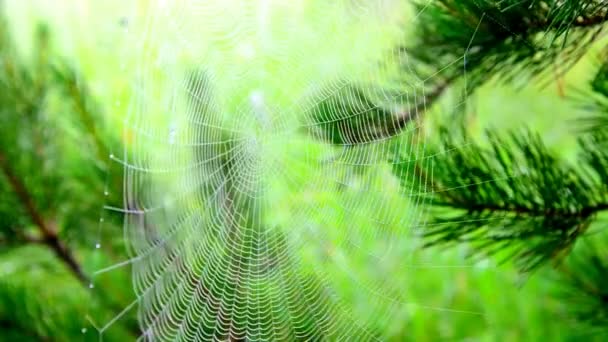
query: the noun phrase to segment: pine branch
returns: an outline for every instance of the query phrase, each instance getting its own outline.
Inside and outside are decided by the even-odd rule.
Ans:
[[[413,161],[404,157],[395,164],[395,172],[400,178],[404,186],[419,192],[432,204],[431,214],[433,221],[421,233],[429,245],[451,245],[464,242],[471,243],[475,254],[488,255],[505,253],[507,258],[513,257],[523,271],[532,270],[549,260],[558,260],[566,254],[578,238],[583,235],[598,213],[608,209],[608,193],[607,182],[608,152],[594,137],[581,139],[583,167],[576,168],[556,159],[544,145],[539,137],[527,131],[511,133],[507,135],[487,132],[491,142],[487,146],[470,140],[462,129],[442,127],[440,131],[440,142],[427,147],[427,152],[435,157]],[[432,191],[425,190],[425,182],[432,182]],[[416,170],[416,176],[409,175],[408,170]]]
[[[427,92],[423,92],[413,105],[408,105],[407,109],[394,110],[387,108],[370,97],[359,85],[348,85],[341,91],[318,103],[312,110],[312,121],[306,125],[306,133],[316,138],[338,146],[353,146],[367,144],[391,138],[401,133],[409,124],[422,116],[443,94],[457,77],[453,77],[449,79],[445,79]]]
[[[59,86],[68,99],[72,99],[74,110],[77,114],[87,133],[92,137],[99,161],[105,160],[109,154],[107,146],[100,134],[96,122],[100,120],[100,115],[95,116],[91,111],[92,106],[91,101],[92,96],[90,94],[86,84],[80,78],[76,71],[67,65],[57,66],[52,67],[53,74],[56,79]]]
[[[417,120],[420,117],[428,110],[432,107],[434,103],[440,99],[443,94],[452,84],[457,78],[455,77],[451,77],[435,85],[435,86],[430,92],[422,94],[422,98],[406,111],[402,111],[396,115],[392,122],[386,125],[383,130],[373,135],[372,138],[375,141],[393,137],[401,133],[411,121]]]
[[[16,175],[10,167],[9,162],[1,151],[0,153],[0,167],[23,207],[32,221],[37,227],[42,237],[41,242],[53,250],[57,256],[83,285],[88,286],[90,281],[83,271],[80,265],[73,256],[73,253],[59,238],[56,227],[50,222],[45,221],[42,215],[37,209],[32,198],[23,182]]]
[[[21,338],[30,338],[35,341],[39,341],[46,342],[51,340],[48,337],[40,335],[36,330],[30,329],[30,326],[23,326],[19,325],[14,322],[9,320],[5,320],[0,318],[0,329],[5,337],[8,336],[15,336],[10,333],[13,333]],[[0,1],[0,6],[2,5]]]
[[[589,46],[598,36],[607,21],[608,4],[602,1],[589,1],[585,2],[553,0],[544,2],[513,0],[499,2],[486,0],[438,0],[430,4],[426,1],[417,4],[416,9],[419,14],[416,38],[421,39],[413,46],[405,47],[398,52],[413,57],[407,59],[407,69],[413,69],[418,78],[426,79],[432,84],[431,90],[412,106],[404,110],[394,111],[377,104],[356,85],[349,85],[346,90],[334,95],[318,104],[313,113],[313,119],[307,130],[309,134],[336,145],[351,146],[369,143],[397,136],[412,121],[418,118],[439,99],[445,90],[466,75],[466,85],[469,91],[485,82],[494,74],[508,80],[525,73],[541,75],[552,66],[558,65],[557,74],[561,75],[581,57]]]
[[[598,61],[598,65],[596,74],[589,84],[589,88],[582,91],[575,97],[575,101],[580,103],[580,107],[588,113],[584,117],[576,119],[576,126],[581,127],[584,132],[591,133],[596,133],[605,132],[608,128],[608,46],[606,46],[597,57]]]
[[[506,81],[523,74],[541,75],[552,66],[558,65],[557,73],[561,75],[567,70],[585,53],[586,49],[599,35],[608,20],[608,4],[603,0],[581,1],[548,0],[544,1],[528,0],[511,0],[501,1],[479,0],[438,0],[431,3],[424,1],[417,2],[415,9],[419,14],[416,35],[418,41],[404,50],[420,64],[415,66],[419,69],[431,72],[444,69],[447,65],[446,73],[460,75],[467,72],[467,86],[472,89],[485,82],[495,74]],[[461,59],[463,63],[452,63]]]
[[[608,288],[605,284],[608,280],[608,257],[605,246],[607,241],[605,233],[590,237],[586,237],[567,259],[555,272],[558,296],[562,297],[564,301],[568,303],[568,310],[573,318],[587,326],[596,327],[605,332],[608,325]]]

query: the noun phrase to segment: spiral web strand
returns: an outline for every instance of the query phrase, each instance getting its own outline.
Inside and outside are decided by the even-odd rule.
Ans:
[[[209,341],[214,340],[376,340],[384,337],[368,323],[388,321],[412,304],[426,309],[452,311],[414,303],[388,278],[412,253],[405,247],[423,225],[425,203],[421,195],[401,186],[392,172],[390,159],[406,150],[430,163],[433,156],[424,156],[424,144],[413,144],[421,133],[413,124],[396,137],[379,138],[374,132],[356,130],[361,127],[379,125],[379,131],[391,130],[390,123],[378,121],[381,104],[399,104],[395,110],[406,108],[424,109],[424,80],[389,92],[391,69],[407,57],[394,48],[403,9],[399,1],[219,1],[185,0],[149,2],[133,23],[138,59],[134,64],[137,80],[124,130],[130,141],[122,157],[111,156],[125,167],[125,208],[107,208],[125,212],[125,234],[131,259],[98,272],[102,273],[130,264],[137,299],[126,311],[137,305],[143,340]],[[374,106],[367,103],[361,93],[374,99]],[[98,329],[102,333],[113,321]]]

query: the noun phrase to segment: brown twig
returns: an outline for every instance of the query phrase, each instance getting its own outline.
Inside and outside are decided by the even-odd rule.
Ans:
[[[403,131],[410,122],[416,120],[432,107],[435,102],[440,99],[443,94],[458,77],[452,76],[435,86],[428,94],[424,94],[421,100],[417,102],[411,107],[395,116],[391,123],[374,132],[371,132],[371,137],[368,142],[390,138],[394,137]]]
[[[467,210],[470,212],[499,212],[512,213],[521,216],[538,216],[568,219],[576,218],[585,219],[602,211],[608,210],[608,203],[600,203],[592,206],[588,206],[575,210],[556,208],[543,208],[539,209],[522,206],[510,205],[496,205],[488,203],[479,203],[471,205],[470,203],[463,203],[452,202],[444,204],[450,207]],[[441,206],[443,203],[438,202],[436,205]]]
[[[57,256],[68,268],[80,282],[87,286],[91,282],[84,273],[81,267],[74,257],[72,251],[60,240],[54,223],[46,221],[36,207],[32,198],[25,185],[21,180],[12,170],[6,157],[1,151],[0,153],[0,168],[6,177],[15,194],[30,218],[38,229],[41,235],[39,242],[47,246],[54,251]]]

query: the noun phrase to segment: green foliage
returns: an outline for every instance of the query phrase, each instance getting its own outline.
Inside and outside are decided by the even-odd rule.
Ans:
[[[598,94],[608,98],[608,49],[604,49],[600,55],[599,54],[600,64],[598,70],[596,74],[591,83],[591,87],[594,92]]]
[[[86,288],[63,267],[59,267],[50,250],[39,246],[21,246],[1,255],[0,262],[0,270],[2,270],[2,279],[0,283],[0,323],[2,330],[0,341],[69,341],[73,340],[96,341],[99,340],[93,330],[83,334],[82,329],[86,325],[85,316],[103,317],[109,313],[105,303],[97,298],[91,298]],[[129,338],[131,334],[123,325],[111,331],[107,337],[111,340],[124,340]]]
[[[51,56],[49,34],[46,28],[40,27],[38,31],[33,62],[20,57],[11,43],[7,32],[3,33],[4,49],[1,53],[2,67],[0,71],[0,116],[2,131],[0,142],[0,150],[5,172],[13,175],[13,180],[3,177],[0,185],[5,192],[12,195],[5,197],[0,208],[0,217],[7,217],[2,222],[12,222],[11,227],[3,227],[4,238],[9,239],[35,233],[30,226],[38,224],[24,205],[29,201],[39,216],[51,221],[60,228],[59,234],[65,233],[67,229],[83,224],[92,225],[98,218],[100,203],[107,186],[113,189],[120,189],[118,173],[120,169],[107,167],[108,146],[117,138],[101,137],[97,127],[102,126],[102,118],[97,107],[92,103],[86,85],[74,70],[64,62],[56,62],[57,58]],[[111,197],[101,202],[118,203],[120,192],[115,191]],[[15,182],[22,183],[23,189],[16,191]],[[96,194],[93,196],[81,196],[86,192]],[[111,180],[113,184],[105,185],[105,179]],[[68,200],[75,197],[82,198],[78,201]],[[39,170],[34,175],[28,170]]]
[[[0,278],[0,318],[3,340],[73,340],[85,336],[92,339],[98,337],[93,332],[83,335],[81,329],[87,325],[84,316],[105,317],[124,304],[117,304],[101,291],[92,294],[89,288],[90,276],[82,261],[100,237],[91,227],[98,227],[101,205],[119,203],[122,169],[108,166],[108,150],[118,145],[118,139],[104,131],[101,110],[92,100],[86,83],[74,68],[58,57],[53,51],[48,28],[42,25],[38,26],[31,57],[24,57],[16,47],[4,17],[0,15],[0,268],[3,274]],[[128,322],[109,334],[120,340],[132,334]],[[108,226],[113,226],[118,217],[106,216]]]
[[[596,75],[590,82],[588,96],[576,98],[588,115],[574,123],[584,129],[578,140],[578,157],[575,163],[567,162],[546,146],[538,134],[528,129],[504,131],[496,128],[486,130],[485,141],[474,138],[463,122],[439,125],[436,140],[425,146],[423,156],[405,150],[395,162],[394,171],[408,192],[421,194],[425,201],[432,204],[429,213],[431,221],[419,229],[426,246],[451,246],[465,242],[472,250],[472,254],[482,258],[497,254],[504,262],[513,260],[521,271],[533,271],[551,261],[555,267],[554,278],[559,294],[568,304],[569,313],[580,326],[592,326],[592,335],[606,333],[606,295],[603,290],[608,276],[603,248],[607,240],[591,228],[605,229],[604,214],[608,209],[608,126],[604,122],[606,113],[604,88],[605,65],[601,64]]]
[[[337,92],[333,93],[317,103],[313,108],[305,126],[306,133],[322,141],[341,147],[355,147],[391,139],[402,133],[410,123],[414,122],[439,99],[450,83],[446,82],[425,93],[422,88],[418,89],[418,93],[409,88],[404,92],[357,84],[346,84]]]
[[[3,22],[0,31],[0,240],[0,340],[73,340],[82,337],[83,318],[89,314],[94,322],[108,322],[133,299],[126,274],[119,271],[104,281],[95,278],[95,287],[110,290],[89,292],[87,282],[94,265],[81,265],[97,238],[95,230],[102,203],[121,209],[121,167],[107,163],[110,151],[123,150],[113,128],[104,126],[103,103],[95,102],[86,81],[69,63],[58,59],[51,46],[49,29],[39,28],[31,59],[19,54]],[[402,144],[393,170],[404,188],[400,193],[414,194],[421,203],[430,203],[430,222],[420,228],[426,246],[450,246],[465,242],[477,257],[499,256],[505,260],[514,260],[519,270],[532,271],[553,260],[562,297],[576,321],[603,329],[607,326],[606,260],[604,239],[587,244],[594,226],[603,229],[601,217],[608,205],[608,153],[606,148],[607,70],[603,62],[584,100],[589,130],[579,140],[580,155],[575,165],[568,163],[547,147],[532,127],[519,131],[487,130],[487,142],[476,141],[462,125],[444,125],[438,129],[437,140],[421,148]],[[284,234],[263,225],[255,203],[236,182],[247,174],[234,163],[249,152],[230,134],[217,130],[211,148],[194,151],[197,162],[215,161],[201,172],[212,176],[193,200],[178,199],[175,214],[161,210],[146,217],[138,232],[158,255],[158,264],[138,262],[141,292],[140,324],[149,332],[158,317],[200,327],[198,338],[226,338],[229,328],[237,338],[255,330],[260,337],[273,337],[271,329],[279,326],[285,339],[330,340],[345,336],[370,338],[384,335],[359,330],[351,318],[343,316],[323,282],[294,259]],[[525,74],[543,75],[552,69],[561,74],[583,55],[602,29],[608,7],[604,1],[442,1],[418,1],[416,44],[407,47],[408,63],[433,88],[408,108],[387,102],[366,87],[354,84],[319,103],[307,120],[306,133],[334,145],[354,148],[397,136],[412,119],[424,120],[423,112],[451,85],[465,78],[468,90],[481,85],[494,75],[508,81]],[[501,318],[515,316],[513,326],[543,324],[549,319],[544,315],[532,323],[510,311],[514,305],[504,304],[508,312],[494,315],[488,311],[498,307],[495,287],[480,270],[455,272],[456,288],[436,286],[447,278],[426,277],[417,287],[447,292],[445,306],[462,300],[462,293],[476,292],[474,274],[490,303],[480,325],[505,324]],[[463,338],[478,335],[468,330],[481,319],[446,312],[435,329],[430,310],[419,310],[412,327],[399,327],[399,340],[409,335],[439,340],[449,331]],[[182,226],[161,233],[153,225],[194,206],[202,200],[205,208],[195,207],[195,217],[219,230],[204,238],[191,239],[200,232],[182,231],[167,244],[159,244]],[[201,72],[190,77],[188,88],[198,90],[190,104],[202,117],[215,115],[207,100],[210,82]],[[133,316],[103,332],[107,340],[130,340],[140,334]],[[109,248],[102,259],[109,264],[125,258],[121,240]],[[118,215],[105,218],[109,227],[119,232]],[[483,335],[508,338],[530,336],[496,332]],[[175,303],[186,297],[190,299],[187,310]],[[84,339],[97,339],[90,326]],[[127,214],[127,220],[140,220],[139,214]],[[141,210],[136,203],[127,203],[127,209]],[[223,193],[220,201],[212,195],[217,189]],[[191,294],[201,288],[207,289],[199,297]],[[170,335],[178,327],[167,325]],[[397,326],[405,317],[394,317]],[[255,265],[258,278],[249,269]],[[283,283],[302,285],[286,288]]]
[[[397,115],[387,108],[383,108],[381,104],[375,103],[369,94],[365,94],[361,87],[351,85],[347,85],[339,92],[331,95],[320,101],[312,111],[311,123],[307,125],[310,134],[318,139],[335,145],[346,146],[352,146],[375,141],[395,135],[410,118],[408,117],[398,121]]]
[[[608,288],[605,284],[608,280],[608,256],[606,252],[606,234],[602,232],[597,236],[589,236],[582,238],[579,244],[568,258],[555,273],[555,281],[558,285],[557,295],[569,303],[569,315],[595,334],[605,332],[608,325]]]
[[[601,32],[608,13],[608,5],[603,1],[558,1],[514,0],[510,1],[464,0],[414,1],[417,24],[412,43],[399,49],[399,59],[403,59],[402,75],[395,75],[396,79],[416,78],[417,82],[401,82],[400,91],[404,94],[411,94],[406,107],[396,109],[376,101],[359,86],[351,84],[320,102],[312,115],[311,129],[314,136],[338,145],[348,145],[363,144],[389,138],[398,134],[412,121],[433,105],[450,86],[461,82],[466,91],[473,90],[495,75],[507,82],[523,75],[542,75],[551,69],[558,78],[582,57]]]
[[[608,209],[608,192],[604,183],[608,164],[608,151],[593,141],[585,141],[586,149],[581,158],[589,162],[579,169],[558,159],[546,148],[538,136],[527,131],[504,133],[488,131],[489,144],[485,145],[471,140],[462,129],[451,127],[440,127],[439,132],[440,144],[428,146],[426,152],[433,156],[430,161],[412,168],[421,177],[412,177],[405,171],[411,167],[407,159],[396,163],[395,172],[400,176],[404,186],[426,194],[427,199],[432,205],[433,223],[423,229],[422,234],[427,240],[427,245],[450,244],[461,242],[470,242],[477,252],[486,255],[509,251],[505,257],[515,257],[523,270],[532,270],[547,261],[563,256],[579,236],[584,233],[598,211]],[[431,189],[424,190],[427,185],[419,180],[432,181]]]
[[[579,120],[583,121],[579,124],[584,131],[595,132],[600,132],[605,130],[608,125],[608,48],[604,48],[598,56],[598,65],[596,74],[590,83],[588,89],[581,91],[581,94],[576,97],[576,100],[581,103],[581,107],[588,113]]]
[[[573,122],[582,134],[579,138],[579,153],[576,164],[567,162],[547,147],[538,134],[529,128],[506,131],[495,128],[486,130],[485,142],[475,138],[462,121],[457,124],[441,124],[436,129],[436,140],[425,147],[424,154],[402,151],[393,168],[407,192],[422,194],[423,200],[432,204],[429,210],[430,223],[419,229],[426,246],[452,246],[463,242],[472,249],[472,254],[480,258],[497,255],[504,261],[514,261],[520,271],[533,271],[551,261],[556,268],[556,283],[573,316],[579,324],[595,326],[594,333],[606,331],[606,280],[608,276],[603,248],[606,239],[589,244],[591,226],[605,227],[605,222],[599,219],[608,208],[608,86],[608,66],[604,47],[597,70],[587,89],[575,98],[587,114]],[[495,76],[505,81],[513,81],[522,75],[543,75],[552,70],[559,77],[584,55],[603,29],[607,20],[608,6],[605,1],[442,1],[419,2],[416,7],[419,13],[416,45],[405,50],[418,62],[415,66],[421,75],[442,72],[435,82],[442,83],[464,77],[464,88],[475,89]]]
[[[485,82],[490,76],[497,75],[506,81],[525,74],[537,75],[553,68],[558,76],[564,72],[585,53],[586,49],[598,35],[606,19],[608,6],[605,1],[519,0],[498,1],[484,0],[440,0],[431,2],[425,1],[416,1],[416,8],[418,24],[415,36],[416,43],[406,47],[406,52],[414,58],[416,67],[421,70],[422,74],[434,73],[439,69],[448,78],[466,73],[467,87],[471,89]]]
[[[20,64],[16,58],[16,52],[11,43],[6,24],[3,19],[0,23],[0,40],[2,41],[0,79],[0,121],[0,125],[4,131],[0,135],[0,162],[3,166],[4,175],[0,186],[4,193],[15,193],[11,187],[20,170],[37,168],[43,171],[53,167],[52,162],[45,163],[44,155],[53,154],[53,146],[46,146],[43,142],[49,138],[48,131],[52,129],[49,125],[45,124],[48,128],[43,130],[42,106],[48,89],[44,86],[44,74],[38,73],[34,70],[29,71],[28,66]],[[12,240],[16,233],[23,233],[28,220],[24,220],[26,208],[19,204],[18,196],[4,196],[0,206],[0,218],[4,216],[1,233],[4,239]],[[40,193],[46,184],[57,182],[56,175],[40,172],[38,177],[32,179],[28,177],[26,186],[41,189],[31,194],[33,201],[38,201],[40,206],[39,210],[47,213],[52,205],[45,200],[45,194]],[[46,30],[40,29],[38,36],[38,67],[42,64],[46,64],[45,52],[41,51],[46,43]],[[39,125],[32,125],[31,122],[39,122]],[[8,177],[9,172],[12,176]]]

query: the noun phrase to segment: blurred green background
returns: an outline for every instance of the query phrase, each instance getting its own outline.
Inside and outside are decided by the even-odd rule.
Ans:
[[[142,59],[137,30],[148,14],[145,2],[55,0],[1,1],[0,58],[1,63],[0,128],[3,155],[51,230],[41,234],[23,197],[15,194],[15,184],[6,177],[0,184],[0,341],[50,341],[97,340],[102,329],[105,341],[133,341],[139,334],[135,309],[126,310],[135,301],[129,267],[120,267],[94,277],[95,272],[128,259],[123,234],[123,216],[104,207],[122,208],[123,166],[109,158],[131,148],[132,131],[122,125],[130,110],[134,89],[132,85]],[[396,219],[382,229],[386,237],[374,240],[373,218],[379,214],[364,195],[322,191],[289,195],[291,189],[278,189],[272,194],[281,200],[270,220],[278,226],[290,225],[289,208],[316,208],[308,219],[321,225],[330,218],[334,235],[325,236],[325,242],[300,251],[304,263],[324,274],[351,314],[385,339],[395,341],[584,341],[598,338],[581,328],[573,328],[566,316],[567,305],[554,295],[556,285],[550,269],[542,269],[527,278],[508,262],[500,265],[493,257],[474,262],[467,258],[468,247],[419,249],[419,242],[403,231]],[[369,69],[358,69],[360,61],[373,62],[412,31],[415,13],[401,1],[387,1],[388,16],[363,16],[352,19],[346,9],[355,2],[345,1],[329,6],[322,0],[309,0],[300,14],[288,20],[296,21],[280,46],[281,59],[307,62],[304,67],[292,69],[279,63],[241,62],[242,50],[221,49],[204,63],[221,75],[244,74],[238,85],[217,83],[220,104],[228,113],[237,109],[248,92],[262,82],[269,102],[276,106],[288,105],[292,98],[305,96],[309,79],[323,80],[327,72],[353,80],[368,81]],[[564,77],[546,87],[533,83],[522,85],[487,84],[467,98],[471,114],[470,129],[478,133],[485,127],[513,128],[525,125],[540,132],[548,146],[568,160],[575,154],[575,137],[570,126],[579,109],[566,97],[592,78],[593,58],[584,58]],[[394,216],[412,209],[405,200],[398,200],[399,190],[388,182],[381,183],[386,170],[375,170],[370,182],[383,191],[382,201],[391,205],[386,211]],[[356,251],[331,252],[334,243],[337,249],[353,230],[358,231],[362,251],[382,251],[390,239],[391,250],[375,261]],[[446,96],[428,116],[429,123],[446,120],[459,101],[456,96]],[[228,15],[212,25],[207,35],[229,32],[239,19]],[[301,179],[321,179],[325,170],[295,163]],[[346,200],[356,216],[332,217],[336,206]],[[186,71],[197,57],[185,55],[176,64],[175,73]],[[307,145],[306,153],[328,154],[316,143],[300,142],[293,146]],[[58,248],[69,251],[79,267],[69,267],[66,255],[59,256]],[[364,296],[369,291],[386,291],[384,301]],[[350,274],[369,289],[362,290],[352,284]],[[299,30],[297,23],[309,23],[315,30]],[[314,31],[321,36],[337,35],[335,39],[310,38]],[[272,46],[260,53],[275,56],[277,47]],[[263,75],[248,76],[247,70],[263,69]],[[349,38],[340,43],[340,37],[357,37],[357,45],[353,47]],[[374,74],[374,81],[386,81],[390,77]],[[176,81],[159,78],[156,82],[181,82],[178,75]],[[48,236],[59,239],[63,247],[58,247]],[[288,161],[297,160],[297,151]]]

